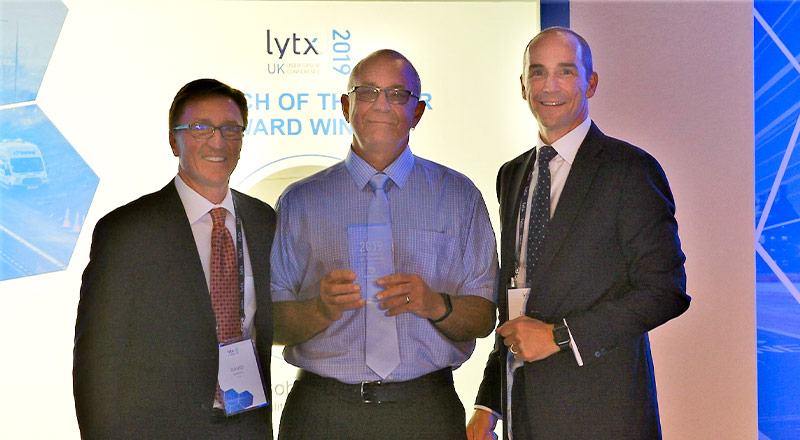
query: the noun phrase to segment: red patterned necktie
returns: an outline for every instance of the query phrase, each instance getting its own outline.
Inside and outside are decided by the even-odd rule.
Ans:
[[[217,336],[219,342],[242,336],[240,312],[240,295],[238,287],[238,278],[236,257],[234,245],[229,231],[225,225],[225,217],[228,211],[224,208],[216,208],[211,210],[213,223],[211,243],[210,295],[217,323]]]
[[[238,272],[235,249],[231,235],[225,224],[225,218],[228,211],[224,208],[215,208],[210,211],[213,223],[211,238],[210,298],[217,322],[217,336],[218,342],[240,338],[242,334],[242,324],[240,314],[241,301],[238,283]],[[218,385],[216,399],[223,403]]]

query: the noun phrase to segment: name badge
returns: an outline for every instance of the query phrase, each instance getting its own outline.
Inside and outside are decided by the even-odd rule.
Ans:
[[[508,289],[507,293],[508,303],[508,319],[510,320],[525,315],[525,308],[528,297],[530,293],[531,288],[517,288],[515,289]]]
[[[392,234],[390,224],[385,223],[379,224],[354,224],[348,226],[348,236],[350,251],[350,262],[351,268],[357,275],[356,282],[362,286],[362,297],[369,302],[376,302],[375,296],[384,289],[376,284],[376,280],[393,273]]]
[[[226,415],[231,415],[269,405],[265,394],[264,385],[254,343],[252,339],[245,340],[226,345],[219,345],[219,362],[218,379],[223,398]]]

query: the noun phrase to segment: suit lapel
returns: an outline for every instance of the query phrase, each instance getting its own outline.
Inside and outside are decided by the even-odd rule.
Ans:
[[[597,157],[602,148],[604,136],[593,122],[591,127],[586,137],[580,146],[561,195],[555,212],[548,226],[545,246],[540,257],[539,267],[549,264],[563,243],[569,230],[580,210],[586,195],[592,183],[600,163]]]
[[[524,157],[522,163],[516,169],[512,176],[512,180],[509,189],[508,199],[511,203],[505,205],[511,209],[505,213],[511,231],[516,230],[515,226],[521,202],[520,196],[521,192],[529,182],[529,177],[535,161],[535,148],[529,151]],[[515,231],[513,236],[516,238]]]
[[[236,191],[232,191],[232,196],[236,202],[237,215],[239,215],[241,219],[245,237],[251,237],[247,242],[248,251],[252,270],[254,275],[262,270],[266,267],[266,263],[262,258],[269,254],[264,247],[264,240],[258,238],[264,235],[263,225],[256,219],[252,212],[246,208],[247,203],[242,198]]]
[[[175,254],[181,256],[180,264],[184,275],[184,281],[192,292],[196,292],[203,302],[208,302],[210,307],[210,297],[203,269],[192,230],[184,207],[173,180],[158,193],[162,194],[162,206],[160,218],[163,224],[163,230],[168,231],[165,239],[174,244]]]
[[[535,161],[535,147],[520,157],[518,163],[511,165],[509,175],[504,179],[507,186],[501,190],[500,200],[501,206],[502,238],[501,242],[502,272],[503,282],[508,281],[508,277],[512,275],[515,268],[516,254],[517,222],[520,207],[522,190],[528,185],[529,177]]]

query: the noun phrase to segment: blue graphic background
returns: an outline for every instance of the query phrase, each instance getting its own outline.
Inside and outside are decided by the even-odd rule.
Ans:
[[[25,2],[0,0],[0,143],[7,144],[33,144],[40,150],[47,176],[45,183],[37,187],[16,186],[4,181],[5,185],[0,186],[0,281],[65,269],[68,264],[99,179],[34,101],[68,10],[59,0],[34,0]],[[7,158],[3,172],[10,173]]]
[[[755,129],[756,266],[757,338],[759,429],[762,439],[783,440],[800,438],[800,290],[800,196],[800,152],[795,151],[800,124],[800,65],[797,61],[800,45],[800,4],[796,2],[755,1],[754,6],[754,95]]]
[[[234,388],[223,392],[226,409],[229,414],[234,414],[243,411],[253,404],[253,396],[248,390],[241,393],[237,392]]]
[[[1,0],[0,5],[0,105],[30,101],[35,99],[68,10],[59,0],[37,0],[13,1]]]
[[[99,180],[95,174],[75,151],[37,105],[0,110],[0,132],[4,138],[22,140],[39,146],[50,181],[38,188],[32,189],[14,187],[10,188],[0,187],[0,280],[64,269],[68,263]]]

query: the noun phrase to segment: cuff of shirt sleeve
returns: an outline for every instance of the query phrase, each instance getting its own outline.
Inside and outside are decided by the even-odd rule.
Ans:
[[[502,420],[502,415],[487,407],[482,405],[477,405],[477,404],[473,406],[475,410],[482,410],[490,413],[494,415],[498,420]]]
[[[576,343],[570,330],[566,319],[563,319],[563,322],[566,327],[569,334],[570,340],[569,344],[574,356],[578,366],[583,366],[584,364]]]

